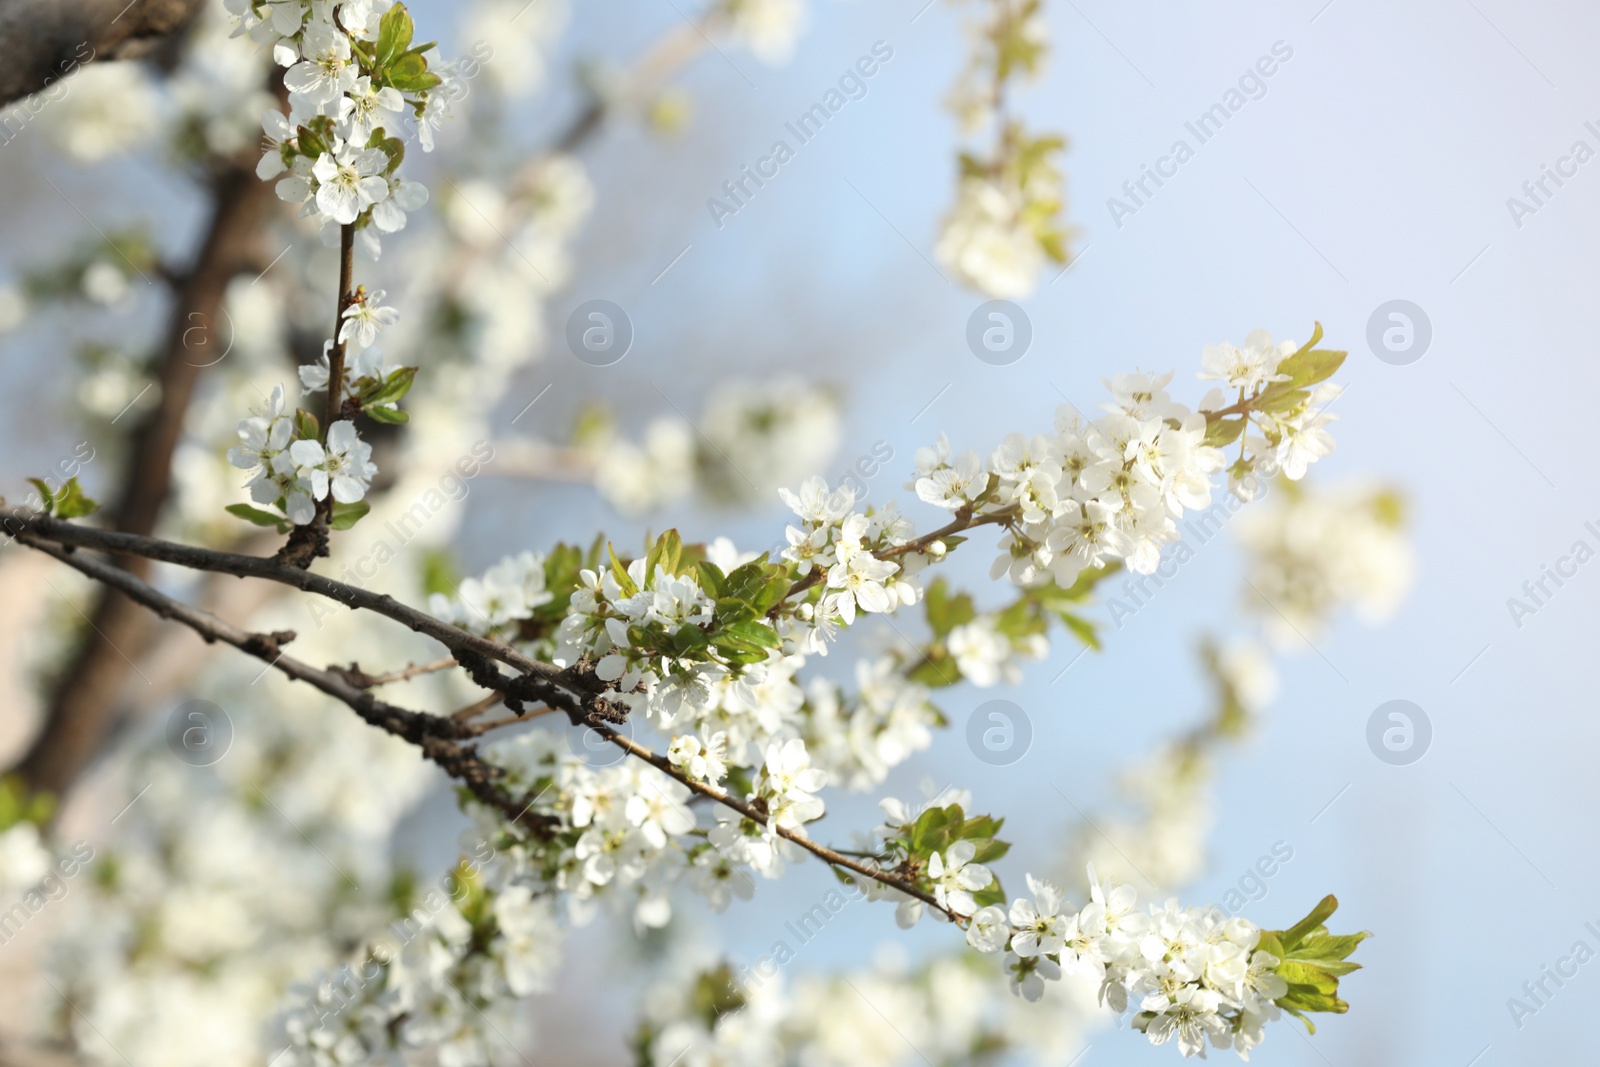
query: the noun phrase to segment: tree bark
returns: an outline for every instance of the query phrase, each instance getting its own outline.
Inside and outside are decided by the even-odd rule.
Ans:
[[[171,463],[198,378],[226,341],[221,327],[223,295],[230,279],[261,259],[257,242],[273,200],[271,185],[240,169],[229,169],[218,179],[213,220],[199,255],[175,295],[159,377],[160,402],[132,436],[128,471],[114,513],[116,531],[146,535],[153,532],[171,486]],[[42,730],[17,768],[30,790],[60,794],[70,787],[100,750],[122,707],[122,691],[133,676],[134,664],[145,653],[153,633],[147,613],[115,591],[103,590],[90,616],[91,624],[55,688]],[[148,573],[148,560],[127,557],[117,562],[141,577]]]
[[[199,0],[0,0],[0,106],[48,88],[86,63],[100,60],[136,58],[150,53],[172,35],[184,29],[202,4]]]

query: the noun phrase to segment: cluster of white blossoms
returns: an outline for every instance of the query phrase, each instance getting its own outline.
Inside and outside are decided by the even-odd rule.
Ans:
[[[723,28],[766,64],[775,65],[787,61],[807,23],[808,11],[806,0],[718,0],[706,18],[712,27]]]
[[[823,592],[816,604],[803,604],[797,618],[805,649],[824,656],[839,627],[853,624],[858,613],[889,613],[918,601],[921,587],[912,578],[927,561],[923,554],[897,552],[909,543],[915,530],[892,501],[879,508],[855,510],[856,492],[849,485],[830,490],[825,480],[814,476],[803,483],[797,492],[781,488],[780,496],[801,522],[787,527],[783,559],[792,562],[801,579],[816,574]]]
[[[1207,1047],[1233,1047],[1244,1059],[1263,1037],[1265,1024],[1288,1008],[1306,1009],[1279,968],[1286,959],[1320,968],[1322,983],[1355,967],[1342,958],[1360,937],[1330,938],[1311,924],[1326,918],[1327,903],[1293,932],[1271,933],[1217,910],[1166,906],[1140,911],[1122,875],[1103,878],[1108,861],[1128,878],[1143,874],[1171,890],[1199,873],[1210,809],[1204,786],[1212,747],[1231,737],[1276,694],[1276,678],[1264,648],[1237,641],[1207,649],[1203,660],[1218,686],[1214,719],[1167,746],[1135,777],[1134,799],[1148,810],[1142,824],[1116,824],[1101,817],[1088,827],[1066,868],[1090,869],[1088,903],[1074,908],[1055,887],[1030,876],[1028,898],[998,900],[995,870],[977,858],[984,843],[960,839],[925,855],[925,868],[935,900],[968,918],[968,935],[985,955],[944,954],[911,966],[889,945],[872,967],[785,977],[797,945],[787,937],[749,967],[717,966],[701,949],[691,976],[674,967],[647,995],[640,1037],[656,1063],[795,1062],[824,1067],[896,1067],[922,1059],[958,1061],[975,1051],[1068,1063],[1116,1013],[1135,1009],[1134,1025],[1156,1043],[1173,1042],[1184,1055],[1204,1055]],[[970,808],[971,793],[948,788],[921,805],[883,799],[884,821],[868,844],[876,854],[895,838],[911,838],[926,813],[952,804]],[[898,901],[897,918],[903,926],[929,912],[922,900],[868,885],[864,897]],[[849,899],[830,892],[807,919],[840,911]],[[1031,1007],[1055,980],[1048,1012]],[[810,927],[788,930],[805,944]],[[900,1035],[917,1033],[915,1050]]]
[[[915,489],[921,500],[968,516],[1007,516],[1009,528],[993,570],[1026,588],[1052,578],[1062,587],[1070,586],[1081,572],[1121,559],[1136,573],[1153,573],[1163,546],[1179,539],[1177,522],[1186,512],[1210,505],[1213,475],[1228,465],[1218,444],[1242,438],[1241,456],[1229,469],[1233,491],[1248,499],[1260,468],[1270,463],[1293,479],[1304,475],[1307,465],[1332,450],[1325,426],[1333,418],[1319,407],[1338,392],[1336,386],[1320,385],[1313,391],[1298,387],[1301,382],[1331,374],[1343,356],[1284,343],[1265,364],[1267,373],[1227,376],[1240,398],[1231,408],[1219,389],[1207,395],[1198,412],[1171,399],[1166,390],[1173,374],[1120,374],[1107,383],[1113,397],[1100,418],[1087,422],[1068,404],[1058,410],[1055,435],[1009,435],[985,466],[975,452],[953,455],[943,436],[935,447],[918,450]]]
[[[1038,76],[1048,49],[1048,29],[1041,4],[1014,6],[1005,0],[983,0],[981,15],[965,27],[973,51],[946,102],[966,134],[991,126],[996,144],[985,157],[962,151],[955,203],[944,218],[934,254],[964,284],[994,298],[1018,299],[1032,294],[1046,261],[1065,262],[1069,233],[1058,218],[1063,207],[1062,176],[1053,159],[1066,145],[1058,135],[1030,135],[1020,120],[1005,115],[1004,105],[1012,82]]]
[[[103,63],[89,65],[76,71],[70,82],[63,86],[57,105],[40,118],[51,139],[75,160],[92,164],[149,143],[160,124],[161,102],[142,63]],[[19,101],[18,109],[28,105]]]
[[[452,67],[431,68],[425,54],[432,46],[412,47],[413,24],[404,6],[389,0],[227,0],[227,8],[238,20],[236,31],[270,47],[275,61],[287,69],[283,77],[291,105],[289,115],[269,110],[262,119],[269,146],[256,171],[263,180],[277,179],[277,195],[287,202],[304,205],[302,212],[324,227],[325,239],[336,242],[340,226],[358,225],[367,252],[376,258],[379,243],[368,228],[387,235],[404,228],[408,213],[427,201],[426,188],[397,175],[407,141],[402,126],[413,132],[424,151],[432,151],[434,132],[445,120],[452,97]]]
[[[252,472],[247,485],[255,502],[274,505],[296,526],[313,522],[317,503],[331,495],[339,504],[356,504],[365,494],[377,469],[370,460],[372,446],[361,440],[352,422],[340,419],[329,428],[325,442],[318,441],[297,422],[296,415],[287,411],[284,390],[278,385],[262,405],[239,423],[238,434],[241,443],[229,450],[228,459],[234,466]]]
[[[1018,299],[1031,295],[1047,260],[1064,258],[1064,236],[1055,222],[1062,205],[1061,176],[1044,155],[1024,167],[1019,164],[964,174],[958,185],[955,203],[943,220],[934,256],[963,283],[993,298]]]
[[[815,793],[825,785],[825,775],[811,767],[802,741],[770,745],[747,799],[766,807],[766,822],[745,819],[723,807],[703,826],[689,806],[690,790],[674,778],[603,743],[579,756],[561,737],[549,731],[534,731],[486,746],[485,755],[506,773],[504,783],[514,796],[528,796],[531,805],[518,825],[506,827],[502,816],[478,807],[471,809],[516,881],[554,899],[569,922],[589,922],[605,900],[628,913],[638,928],[661,928],[672,918],[671,893],[679,882],[704,895],[718,911],[735,895],[748,899],[754,888],[753,874],[776,879],[796,850],[776,830],[792,830],[824,813]],[[690,768],[691,777],[710,781],[717,771],[715,747],[695,757],[681,744],[673,749],[673,764]]]
[[[1373,486],[1343,486],[1315,493],[1300,493],[1288,484],[1240,517],[1237,536],[1247,555],[1247,572],[1252,586],[1245,604],[1260,617],[1274,643],[1295,648],[1322,631],[1336,610],[1350,603],[1367,622],[1379,622],[1390,616],[1410,588],[1416,564],[1402,527],[1402,501],[1392,490]]]
[[[1215,410],[1235,394],[1242,401],[1251,395],[1271,399],[1255,408],[1256,422],[1241,435],[1241,459],[1230,468],[1230,485],[1245,500],[1253,498],[1261,478],[1251,478],[1263,469],[1280,471],[1292,480],[1302,479],[1310,464],[1332,452],[1334,443],[1327,427],[1336,418],[1325,410],[1342,392],[1342,387],[1315,378],[1316,388],[1302,396],[1295,373],[1288,369],[1299,354],[1320,355],[1312,349],[1321,335],[1320,325],[1305,350],[1298,352],[1295,341],[1275,342],[1265,329],[1253,329],[1239,348],[1225,342],[1204,348],[1200,378],[1224,383],[1201,403],[1205,410]]]
[[[206,770],[175,775],[162,717],[138,730],[139,753],[118,771],[116,808],[128,805],[109,837],[94,832],[95,865],[71,881],[68,895],[39,920],[52,926],[51,981],[73,999],[77,1011],[59,1018],[84,1063],[188,1066],[264,1064],[287,1042],[268,1047],[267,1025],[289,988],[317,967],[336,968],[349,945],[359,943],[394,915],[387,891],[396,881],[389,841],[401,819],[427,790],[431,773],[412,747],[332,710],[291,684],[268,676],[250,686],[254,674],[242,660],[219,660],[190,685],[189,696],[213,702],[208,730],[222,726],[216,709],[224,707],[235,732],[225,757]],[[366,655],[407,642],[365,634],[358,619],[331,619],[321,634],[347,654]],[[40,1024],[55,1017],[61,994],[43,983],[23,1013]],[[279,623],[304,614],[279,610]]]
[[[697,491],[709,502],[721,505],[746,505],[769,500],[774,489],[798,482],[824,466],[837,449],[842,429],[838,400],[828,392],[793,378],[768,381],[723,381],[714,388],[694,423],[675,415],[652,419],[636,442],[613,432],[608,418],[596,416],[588,421],[600,424],[580,431],[579,448],[593,456],[595,484],[602,495],[623,513],[638,514],[667,505]]]
[[[928,688],[910,679],[892,657],[880,656],[857,661],[855,669],[856,691],[853,698],[823,679],[813,679],[805,691],[803,734],[816,762],[827,770],[831,780],[851,790],[865,790],[882,783],[892,770],[932,744],[933,730],[944,723],[944,717],[930,701]]]
[[[818,677],[803,682],[797,676],[809,658],[801,646],[812,625],[790,617],[777,628],[751,616],[752,606],[726,594],[719,605],[688,569],[674,575],[659,563],[648,573],[648,558],[634,561],[623,572],[635,592],[628,592],[615,570],[587,564],[574,549],[561,548],[550,557],[528,552],[505,558],[480,576],[464,579],[452,594],[434,593],[429,612],[464,628],[517,644],[529,653],[565,665],[586,661],[621,691],[615,695],[670,740],[667,758],[689,777],[719,787],[732,767],[756,777],[772,747],[803,740],[815,767],[844,788],[865,789],[882,782],[890,770],[931,744],[932,730],[944,721],[925,687],[906,678],[893,656],[869,657],[856,664],[853,694]],[[723,539],[707,547],[707,562],[729,581],[722,592],[752,596],[757,580],[767,583],[761,595],[770,599],[789,585]],[[780,629],[791,634],[780,647]]]
[[[1002,683],[1013,685],[1022,681],[1021,660],[1043,660],[1049,652],[1049,642],[1043,634],[1030,634],[1019,639],[1002,632],[994,615],[987,614],[955,627],[948,636],[947,645],[961,676],[980,688],[987,688]]]
[[[513,556],[508,556],[489,568],[481,578],[471,577],[462,580],[453,598],[437,592],[430,596],[429,609],[434,616],[467,630],[489,636],[515,636],[515,624],[532,618],[534,611],[551,602],[554,596],[546,587],[546,561],[542,555],[528,550]]]
[[[0,831],[0,900],[9,906],[12,902],[11,898],[18,892],[31,889],[50,871],[51,855],[42,842],[38,826],[32,821],[20,821]]]
[[[397,175],[406,141],[397,135],[404,120],[427,151],[451,99],[448,68],[443,75],[429,69],[430,44],[412,48],[414,25],[404,5],[387,0],[228,0],[227,8],[237,21],[235,32],[271,46],[274,60],[284,68],[290,115],[269,111],[262,120],[269,145],[256,170],[263,180],[277,179],[277,195],[317,219],[326,240],[337,243],[343,231],[359,238],[373,259],[380,249],[370,230],[391,234],[406,226],[406,213],[426,202],[426,189]],[[307,412],[287,413],[282,389],[275,389],[267,403],[239,424],[241,444],[229,452],[229,462],[253,473],[248,485],[255,503],[275,506],[275,513],[238,505],[228,510],[262,526],[307,525],[317,518],[317,503],[328,498],[349,510],[363,499],[375,473],[370,445],[361,440],[350,418],[333,419],[325,429]],[[301,378],[308,391],[328,391],[333,347],[350,360],[335,388],[340,392],[330,411],[360,410],[382,423],[407,421],[395,404],[409,390],[415,368],[388,369],[374,346],[380,331],[396,322],[399,313],[383,304],[384,291],[359,288],[344,302],[336,338],[326,343],[322,366],[303,368]],[[336,526],[355,522],[364,508],[333,514]]]
[[[1046,982],[1077,974],[1099,982],[1102,1002],[1118,1013],[1137,1004],[1133,1025],[1158,1045],[1174,1039],[1184,1057],[1204,1053],[1207,1045],[1236,1049],[1243,1058],[1262,1040],[1264,1025],[1282,1014],[1276,1002],[1288,992],[1288,982],[1277,973],[1281,958],[1261,949],[1262,931],[1245,918],[1224,918],[1213,909],[1184,908],[1172,901],[1143,913],[1136,910],[1136,894],[1129,885],[1101,884],[1090,867],[1090,902],[1074,909],[1057,887],[1028,876],[1031,897],[1017,897],[1007,909],[994,904],[974,912],[967,933],[967,942],[985,954],[1008,950],[1007,963],[1016,991],[1029,1001],[1041,998]]]
[[[666,653],[665,643],[682,644],[686,653],[694,646],[706,647],[716,605],[691,574],[675,574],[664,565],[636,558],[626,568],[614,567],[601,572],[585,569],[580,574],[580,585],[571,598],[571,612],[561,623],[556,662],[564,665],[587,657],[601,681],[614,683],[623,700],[642,711],[647,703],[655,702],[670,716],[686,701],[692,707],[704,707],[711,700],[711,682],[724,674],[719,663]],[[642,636],[647,626],[666,639],[643,644]]]

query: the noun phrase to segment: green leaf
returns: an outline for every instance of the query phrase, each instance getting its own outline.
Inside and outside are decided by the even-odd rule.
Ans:
[[[1076,615],[1062,611],[1057,613],[1063,624],[1085,645],[1091,649],[1099,651],[1101,647],[1094,624]]]
[[[316,416],[303,409],[297,409],[294,418],[294,423],[298,439],[319,440],[320,424]]]
[[[930,688],[940,688],[956,684],[962,679],[960,672],[950,661],[951,657],[943,645],[936,645],[927,650],[922,661],[907,674],[908,679]]]
[[[310,158],[314,162],[323,154],[329,151],[328,145],[319,134],[309,126],[303,125],[297,128],[296,141],[302,153]]]
[[[1005,856],[1011,848],[1011,843],[993,838],[976,843],[975,862],[987,864],[997,861]]]
[[[722,570],[709,560],[699,560],[695,566],[695,574],[698,582],[704,591],[714,600],[720,599],[723,595],[727,582],[726,576]]]
[[[1345,935],[1331,935],[1323,924],[1337,910],[1338,900],[1331,895],[1324,898],[1306,917],[1286,931],[1262,931],[1257,948],[1280,959],[1276,971],[1288,984],[1288,992],[1277,1000],[1279,1006],[1300,1017],[1312,1033],[1315,1029],[1302,1013],[1311,1012],[1344,1013],[1349,1005],[1337,996],[1339,979],[1361,966],[1346,959],[1368,935],[1364,933]]]
[[[1326,896],[1301,920],[1288,929],[1277,934],[1285,952],[1292,952],[1308,936],[1336,912],[1338,905],[1336,897],[1330,894]]]
[[[721,629],[721,633],[731,635],[751,644],[766,648],[777,649],[781,644],[779,636],[773,628],[758,621],[751,620],[729,624]]]
[[[249,505],[240,503],[229,505],[224,509],[230,514],[259,526],[274,528],[280,533],[287,533],[292,525],[286,518]]]
[[[1246,419],[1241,417],[1236,419],[1221,419],[1211,423],[1203,440],[1203,444],[1214,447],[1225,447],[1238,439],[1243,432],[1246,424]]]
[[[1292,384],[1301,387],[1317,384],[1329,378],[1341,367],[1347,356],[1346,351],[1328,350],[1313,350],[1287,358],[1280,364],[1278,372],[1292,374]]]
[[[771,568],[770,576],[760,590],[756,598],[755,605],[758,614],[764,615],[787,597],[791,585],[786,569],[779,567]]]
[[[404,397],[412,387],[418,368],[414,367],[402,367],[390,373],[377,389],[362,399],[365,404],[379,405],[396,402]]]
[[[405,154],[405,143],[399,138],[388,136],[386,128],[379,126],[371,133],[366,147],[381,149],[389,159],[385,169],[385,174],[393,174],[403,161]]]
[[[995,905],[1004,905],[1007,898],[999,879],[995,878],[988,886],[973,893],[974,901],[980,908]]]
[[[763,615],[787,595],[790,585],[787,568],[771,565],[764,555],[742,565],[727,575],[723,595],[717,599],[717,618],[729,622],[759,617]]]
[[[612,572],[622,591],[625,596],[631,596],[638,592],[638,588],[626,568],[616,554],[613,546],[609,542],[606,547],[610,557]],[[646,574],[646,580],[650,577]]]
[[[388,84],[404,92],[415,93],[425,92],[441,84],[442,79],[427,69],[427,60],[418,52],[408,52],[397,58],[387,66],[385,73]]]
[[[1348,1011],[1348,1003],[1331,994],[1320,992],[1308,986],[1292,986],[1287,994],[1276,1001],[1279,1006],[1296,1013],[1305,1012],[1324,1012],[1342,1014]],[[1304,1020],[1309,1029],[1311,1025],[1308,1020]]]
[[[1276,969],[1277,973],[1287,981],[1291,987],[1304,986],[1309,987],[1320,993],[1332,995],[1336,993],[1338,988],[1337,978],[1314,966],[1295,960],[1283,960]]]
[[[710,636],[698,627],[693,625],[685,625],[679,627],[672,635],[669,642],[674,652],[679,656],[683,656],[703,650],[710,644]]]
[[[364,501],[360,501],[348,504],[334,502],[329,523],[331,530],[345,530],[351,528],[370,511],[370,505]]]
[[[921,854],[939,851],[939,847],[933,847],[935,840],[941,844],[947,835],[942,833],[947,825],[953,820],[959,823],[964,815],[958,805],[952,805],[947,808],[930,808],[923,812],[913,824],[910,829],[909,839],[913,852]]]
[[[677,530],[669,529],[659,536],[647,554],[645,571],[648,580],[653,578],[657,566],[663,567],[668,573],[675,576],[679,574],[679,566],[682,554],[682,542]]]
[[[54,508],[54,494],[45,481],[38,478],[28,478],[27,481],[35,487],[40,498],[40,508],[46,515],[50,515]]]
[[[1293,387],[1293,382],[1279,382],[1270,387],[1251,403],[1252,410],[1260,412],[1271,413],[1290,411],[1302,405],[1309,397],[1309,391]]]
[[[1320,322],[1314,320],[1314,326],[1313,331],[1309,339],[1294,355],[1299,355],[1303,353],[1311,351],[1323,337],[1323,329]]]
[[[52,795],[45,792],[29,793],[28,789],[20,775],[14,774],[0,778],[0,833],[22,822],[30,822],[43,827],[54,813],[56,802]]]
[[[378,65],[387,65],[407,51],[414,36],[414,23],[404,4],[400,3],[391,8],[381,19],[375,58]]]
[[[711,636],[710,641],[718,650],[724,660],[731,664],[743,666],[763,662],[768,658],[768,650],[734,634],[723,631]]]
[[[373,421],[385,424],[406,424],[409,420],[408,413],[397,408],[387,407],[368,407],[362,412]]]
[[[421,562],[421,577],[423,592],[430,595],[434,593],[447,594],[455,594],[462,579],[460,572],[449,552],[443,549],[434,548],[427,551]]]
[[[92,514],[99,509],[98,503],[85,495],[75,476],[65,482],[57,489],[52,491],[47,480],[36,478],[25,479],[35,488],[39,501],[38,507],[44,514],[66,519],[78,518]]]
[[[927,587],[924,599],[925,614],[929,625],[936,637],[943,639],[956,627],[970,622],[977,616],[972,597],[964,593],[951,596],[946,578],[940,577]]]

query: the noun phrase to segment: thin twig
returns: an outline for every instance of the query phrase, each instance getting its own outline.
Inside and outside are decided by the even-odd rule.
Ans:
[[[342,338],[345,313],[355,300],[353,272],[355,224],[346,224],[340,228],[340,266],[339,291],[332,343],[329,354],[329,375],[324,419],[319,436],[325,444],[329,430],[341,417],[343,402],[346,346]],[[327,500],[331,503],[331,493]]]
[[[342,671],[352,683],[365,688],[405,681],[424,675],[443,671],[458,665],[458,661],[450,657],[423,664],[412,664],[408,663],[406,667],[395,671],[375,675],[367,673],[354,664]]]
[[[881,559],[890,559],[911,553],[925,552],[934,542],[983,525],[1008,524],[1018,516],[1018,507],[1011,507],[975,516],[970,507],[965,507],[958,511],[955,519],[939,529],[876,554]],[[826,577],[823,569],[814,567],[808,574],[792,583],[784,598],[768,612],[768,617],[777,617],[786,601],[820,583]]]
[[[140,535],[124,534],[60,520],[20,507],[0,508],[0,525],[34,548],[43,541],[136,556],[198,570],[276,581],[341,603],[351,608],[373,611],[436,640],[461,657],[482,657],[510,666],[542,689],[539,696],[571,712],[576,700],[585,706],[599,695],[598,683],[589,684],[569,671],[534,659],[512,648],[462,629],[381,594],[268,558],[212,550]]]
[[[822,859],[829,864],[868,878],[920,900],[959,925],[965,925],[966,920],[940,904],[935,896],[890,872],[859,863],[842,853],[814,842],[796,831],[776,826],[776,833]],[[693,791],[727,807],[746,818],[761,824],[768,823],[768,816],[751,805],[726,792],[686,776],[662,756],[605,726],[596,724],[593,728],[604,738],[633,756],[657,768]]]
[[[418,746],[426,757],[464,784],[482,802],[541,834],[549,829],[546,819],[527,815],[527,806],[494,784],[504,771],[478,757],[475,747],[459,741],[475,736],[468,725],[449,718],[403,708],[375,698],[371,693],[350,683],[339,671],[320,669],[283,653],[282,648],[296,637],[292,632],[261,634],[243,630],[209,613],[177,601],[119,567],[80,552],[59,548],[23,533],[23,542],[115,590],[161,617],[185,625],[208,643],[221,641],[266,662],[270,667],[294,680],[304,682],[349,706],[364,722]]]
[[[450,717],[459,720],[465,720],[470,719],[502,702],[502,695],[498,693],[491,693],[486,696],[453,712]]]

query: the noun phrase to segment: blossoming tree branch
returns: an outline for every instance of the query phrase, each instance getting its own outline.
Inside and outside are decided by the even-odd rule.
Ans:
[[[688,886],[717,910],[809,856],[860,897],[893,905],[895,923],[942,922],[974,952],[1001,959],[1014,993],[1049,1014],[1051,983],[1088,983],[1100,1008],[1187,1056],[1230,1047],[1246,1058],[1280,1017],[1345,1012],[1339,989],[1364,934],[1331,932],[1332,895],[1272,930],[1249,918],[1171,901],[1140,908],[1133,888],[1096,873],[1068,885],[1005,872],[1004,816],[970,810],[970,795],[944,792],[919,805],[883,797],[884,822],[853,835],[825,823],[830,789],[874,789],[944,722],[926,694],[962,680],[991,685],[1043,651],[1053,630],[1093,643],[1085,612],[1113,573],[1154,574],[1183,519],[1225,492],[1250,501],[1276,472],[1295,482],[1333,448],[1328,410],[1344,353],[1323,347],[1320,325],[1305,343],[1276,342],[1262,330],[1202,349],[1198,379],[1212,384],[1193,407],[1170,394],[1174,373],[1116,373],[1094,418],[1064,406],[1050,427],[1010,434],[986,455],[954,451],[944,436],[917,452],[906,509],[813,476],[779,494],[792,513],[779,554],[742,552],[725,539],[689,544],[671,529],[645,544],[509,545],[502,561],[420,606],[318,573],[318,562],[368,514],[378,468],[366,433],[408,421],[408,394],[432,369],[388,362],[378,344],[403,311],[357,275],[356,251],[373,258],[429,196],[402,174],[409,140],[431,151],[462,74],[417,37],[406,6],[381,0],[227,0],[238,33],[271,50],[288,91],[288,111],[268,111],[258,176],[315,223],[339,254],[321,359],[274,388],[241,422],[227,460],[244,478],[229,514],[280,539],[271,554],[250,554],[101,528],[77,479],[39,484],[36,506],[6,506],[3,525],[14,539],[166,619],[346,706],[366,725],[407,743],[456,782],[475,831],[447,880],[449,902],[405,938],[360,937],[341,970],[303,977],[273,1024],[283,1064],[390,1062],[395,1055],[437,1053],[441,1062],[488,1062],[487,1039],[470,1019],[546,986],[560,929],[608,909],[644,930],[666,924],[677,888]],[[248,630],[127,568],[128,559],[268,583],[357,612],[365,628],[404,627],[436,645],[424,664],[363,662],[317,665],[295,655],[296,632]],[[1048,156],[1061,146],[1000,117],[994,159],[965,162],[960,207],[941,255],[967,280],[1001,294],[1025,291],[968,232],[995,203],[990,181],[1032,190],[1022,213],[1028,277],[1042,255],[1064,259]],[[998,115],[1008,80],[1037,63],[1036,5],[998,4],[964,85]],[[812,659],[840,653],[869,618],[920,613],[932,637],[915,654],[860,659],[855,693],[817,676]],[[937,572],[950,554],[989,549],[1006,606],[989,613]],[[456,675],[475,695],[454,707],[416,707],[388,693]],[[598,767],[573,752],[561,732],[581,732],[618,757]],[[547,714],[566,721],[560,729],[515,729]]]

